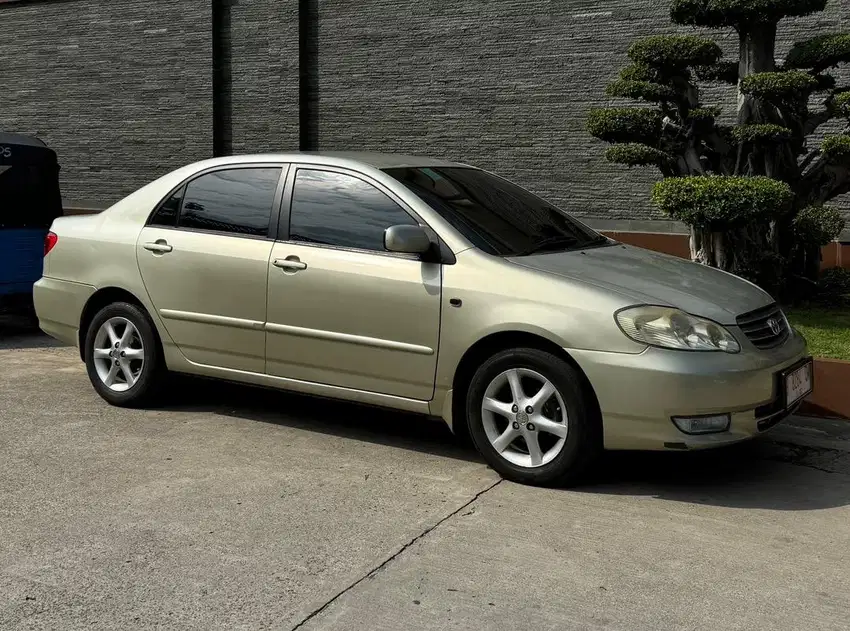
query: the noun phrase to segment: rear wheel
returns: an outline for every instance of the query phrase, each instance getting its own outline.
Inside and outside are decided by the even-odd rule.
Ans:
[[[121,302],[108,305],[96,314],[89,326],[85,339],[84,357],[89,377],[96,391],[108,402],[117,406],[135,407],[144,405],[152,401],[158,391],[164,369],[158,337],[146,313],[136,305]]]
[[[502,351],[488,360],[477,370],[471,381],[467,398],[467,416],[471,435],[477,448],[492,467],[507,479],[522,483],[538,485],[566,485],[577,481],[600,451],[599,422],[580,373],[565,361],[548,352],[527,348]]]

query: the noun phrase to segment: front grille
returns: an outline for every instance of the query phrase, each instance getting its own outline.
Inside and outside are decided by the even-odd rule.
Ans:
[[[737,319],[737,324],[745,335],[754,346],[760,349],[768,349],[780,345],[788,339],[790,332],[788,323],[779,305],[775,304],[741,315]]]

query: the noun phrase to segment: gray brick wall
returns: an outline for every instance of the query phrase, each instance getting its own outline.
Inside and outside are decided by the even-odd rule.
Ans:
[[[403,0],[312,0],[319,6],[317,138],[320,148],[415,152],[472,162],[500,172],[599,225],[638,227],[641,220],[655,220],[660,229],[675,229],[647,202],[654,172],[611,165],[602,160],[604,146],[585,133],[585,117],[590,106],[611,104],[603,89],[626,61],[625,50],[634,38],[661,32],[688,31],[668,24],[668,0]],[[213,3],[218,2],[224,16],[221,38],[225,67],[219,126],[226,154],[297,149],[299,132],[298,0],[43,0],[39,2],[0,3],[0,24],[14,36],[0,39],[0,129],[39,135],[58,151],[63,165],[62,182],[66,203],[104,206],[169,169],[213,154]],[[830,30],[850,30],[850,0],[829,0],[828,11],[811,18],[783,22],[777,55],[784,55],[792,41]],[[736,106],[733,91],[712,90],[705,95],[705,102],[721,104],[731,116]],[[729,55],[736,54],[737,40],[732,31],[713,32]],[[841,201],[850,216],[850,198]]]
[[[651,171],[609,165],[602,157],[604,146],[585,132],[585,117],[590,106],[609,104],[603,89],[626,62],[626,49],[634,38],[662,32],[691,32],[669,24],[667,0],[499,0],[430,0],[319,0],[319,140],[321,148],[419,152],[471,162],[497,171],[558,202],[575,214],[611,220],[664,218],[648,203],[648,193],[655,176]],[[778,53],[784,55],[792,41],[826,30],[850,29],[850,0],[831,0],[827,12],[814,18],[788,21],[782,25]],[[730,114],[736,105],[733,91],[706,93],[706,102],[723,104]],[[737,53],[737,38],[731,31],[713,32],[728,53]]]
[[[230,79],[223,84],[225,106],[221,122],[225,130],[225,153],[248,153],[297,150],[299,143],[299,106],[298,0],[226,0],[223,9],[225,13],[223,38],[227,71]]]
[[[0,107],[0,129],[38,135],[57,151],[62,165],[62,187],[66,205],[106,206],[177,166],[212,155],[212,117],[211,4],[209,0],[152,1],[146,0],[75,0],[71,1],[0,4],[0,23],[5,36],[0,39],[0,91],[3,95]]]

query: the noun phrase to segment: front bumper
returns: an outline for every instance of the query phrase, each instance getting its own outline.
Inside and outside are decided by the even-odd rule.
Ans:
[[[744,349],[738,354],[689,352],[650,348],[639,354],[628,354],[566,349],[584,371],[594,389],[602,411],[604,444],[607,449],[661,450],[666,449],[702,449],[726,445],[750,438],[764,432],[790,413],[779,400],[778,373],[808,357],[805,341],[794,332],[784,344],[771,350]],[[670,417],[729,413],[732,421],[727,431],[712,434],[689,435],[677,429]]]

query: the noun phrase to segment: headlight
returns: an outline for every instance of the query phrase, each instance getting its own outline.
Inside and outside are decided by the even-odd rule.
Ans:
[[[615,314],[616,321],[626,335],[637,342],[659,347],[680,350],[705,351],[722,351],[735,354],[741,350],[738,342],[726,328],[712,321],[694,316],[673,308],[657,306],[640,306],[623,309]]]

